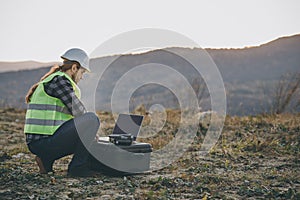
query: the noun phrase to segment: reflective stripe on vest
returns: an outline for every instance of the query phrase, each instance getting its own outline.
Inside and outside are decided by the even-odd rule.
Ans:
[[[54,110],[58,112],[61,112],[66,114],[70,114],[70,113],[66,107],[62,107],[57,105],[53,105],[41,104],[29,104],[28,107],[28,109],[33,110]]]
[[[49,76],[39,84],[32,96],[27,108],[25,125],[24,130],[25,133],[38,134],[53,135],[58,128],[65,122],[73,118],[73,117],[61,100],[57,98],[48,95],[44,90],[44,84],[49,82],[56,76],[63,76],[67,78],[71,83],[77,97],[80,98],[80,91],[75,82],[66,74],[62,72],[55,72]]]
[[[26,119],[26,124],[40,125],[43,126],[58,126],[64,123],[66,121],[62,120],[52,120],[36,119]]]

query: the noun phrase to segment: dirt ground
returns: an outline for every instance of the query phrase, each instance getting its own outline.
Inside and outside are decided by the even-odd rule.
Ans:
[[[55,162],[54,167],[55,173],[43,175],[38,174],[38,169],[34,161],[34,156],[28,151],[25,141],[23,130],[25,111],[13,109],[1,109],[0,114],[0,199],[300,199],[300,114],[289,114],[273,116],[237,117],[227,117],[222,134],[217,144],[206,157],[200,157],[198,153],[206,128],[203,124],[199,124],[199,130],[193,144],[179,160],[160,170],[139,175],[116,177],[104,175],[88,178],[71,178],[66,176],[67,166],[71,157],[66,157]],[[100,112],[98,114],[104,126],[103,130],[109,132],[113,125],[113,119],[110,113]],[[173,122],[178,120],[169,116],[166,126],[161,133],[167,136],[172,134],[176,128]],[[153,143],[149,140],[154,148],[158,148],[158,138],[153,138]],[[168,116],[176,115],[176,111],[169,111]]]

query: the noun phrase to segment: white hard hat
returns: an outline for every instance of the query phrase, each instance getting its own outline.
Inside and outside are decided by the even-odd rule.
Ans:
[[[77,62],[84,68],[88,71],[90,72],[89,63],[89,58],[86,52],[81,49],[77,48],[72,48],[68,50],[61,56],[61,58],[66,59],[71,61],[75,61]]]

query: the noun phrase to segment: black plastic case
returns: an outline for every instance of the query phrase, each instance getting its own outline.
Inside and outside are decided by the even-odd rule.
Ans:
[[[152,150],[151,144],[147,143],[139,143],[134,141],[131,145],[115,145],[114,143],[110,142],[108,137],[103,140],[99,140],[98,142],[94,142],[91,147],[90,150],[92,153],[91,159],[92,169],[106,174],[118,176],[120,175],[133,174],[145,172],[149,170],[150,166],[150,158]]]
[[[130,134],[113,134],[109,135],[109,140],[110,142],[115,144],[118,145],[131,145],[133,141],[133,136]]]

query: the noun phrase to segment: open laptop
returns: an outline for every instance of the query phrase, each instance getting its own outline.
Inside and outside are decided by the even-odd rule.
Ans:
[[[117,135],[124,134],[131,134],[133,137],[133,141],[135,141],[140,131],[140,130],[144,116],[140,115],[128,114],[119,114],[115,125],[113,129],[112,134],[119,134]],[[109,142],[109,138],[107,137],[101,137],[100,136],[99,141],[104,142]]]

